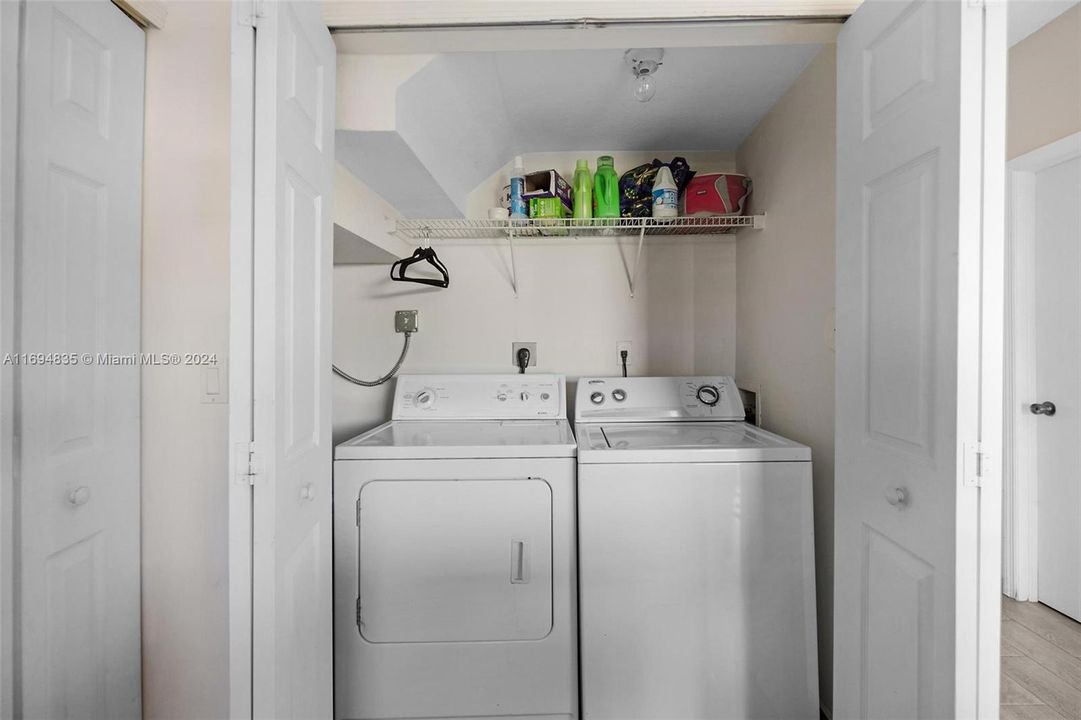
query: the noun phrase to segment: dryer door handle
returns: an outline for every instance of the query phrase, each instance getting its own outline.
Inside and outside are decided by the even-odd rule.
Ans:
[[[511,573],[510,582],[513,584],[529,584],[528,561],[527,550],[525,540],[521,539],[512,539],[511,544]]]

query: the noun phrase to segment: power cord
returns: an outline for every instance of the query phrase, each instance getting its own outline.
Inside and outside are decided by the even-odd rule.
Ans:
[[[516,357],[519,370],[519,374],[525,374],[530,360],[530,350],[525,347],[521,347],[517,352]]]
[[[405,361],[410,345],[410,341],[412,332],[404,332],[404,341],[401,353],[397,361],[393,367],[388,373],[376,380],[370,381],[356,378],[343,371],[337,365],[332,365],[333,372],[340,377],[354,384],[365,387],[375,387],[384,384],[395,376]]]
[[[628,375],[627,370],[627,365],[628,361],[629,351],[624,349],[620,351],[620,355],[622,367],[622,375],[625,379]]]

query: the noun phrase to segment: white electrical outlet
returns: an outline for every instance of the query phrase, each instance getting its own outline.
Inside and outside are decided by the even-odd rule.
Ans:
[[[628,353],[626,364],[627,366],[631,366],[634,358],[631,341],[621,341],[617,343],[617,359],[622,365],[622,352],[625,351]]]
[[[511,362],[516,368],[518,365],[518,353],[519,349],[524,348],[528,350],[530,354],[527,367],[535,367],[537,364],[537,342],[514,342],[512,345],[512,353]]]

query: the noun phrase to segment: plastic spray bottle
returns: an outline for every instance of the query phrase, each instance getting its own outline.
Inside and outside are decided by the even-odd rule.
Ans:
[[[510,217],[514,219],[524,219],[528,218],[528,211],[525,199],[522,197],[524,192],[524,164],[521,156],[515,156],[514,161],[513,168],[510,179]]]

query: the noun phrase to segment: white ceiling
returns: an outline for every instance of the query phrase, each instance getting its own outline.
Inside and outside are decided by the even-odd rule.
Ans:
[[[453,205],[463,211],[468,193],[517,154],[573,150],[648,151],[734,151],[819,51],[820,45],[774,45],[668,49],[656,78],[657,94],[649,103],[638,103],[631,95],[634,79],[623,59],[623,49],[440,54],[397,88],[395,143],[354,141],[341,145],[339,160],[408,216],[419,217]],[[425,177],[417,177],[416,186],[426,188],[424,202],[398,201],[417,167]],[[414,156],[388,165],[388,145]],[[378,143],[383,150],[366,158],[362,153]],[[432,180],[446,197],[431,197]]]
[[[1007,24],[1007,32],[1008,42],[1011,47],[1022,40],[1078,3],[1079,0],[1010,0],[1007,6],[1008,19]]]
[[[400,88],[399,107],[429,107],[469,85],[494,88],[506,116],[492,119],[506,121],[515,152],[574,150],[604,147],[616,150],[734,150],[807,65],[820,46],[793,45],[710,48],[678,48],[667,51],[656,77],[657,93],[652,102],[640,103],[631,96],[634,79],[621,50],[591,50],[442,56]]]

